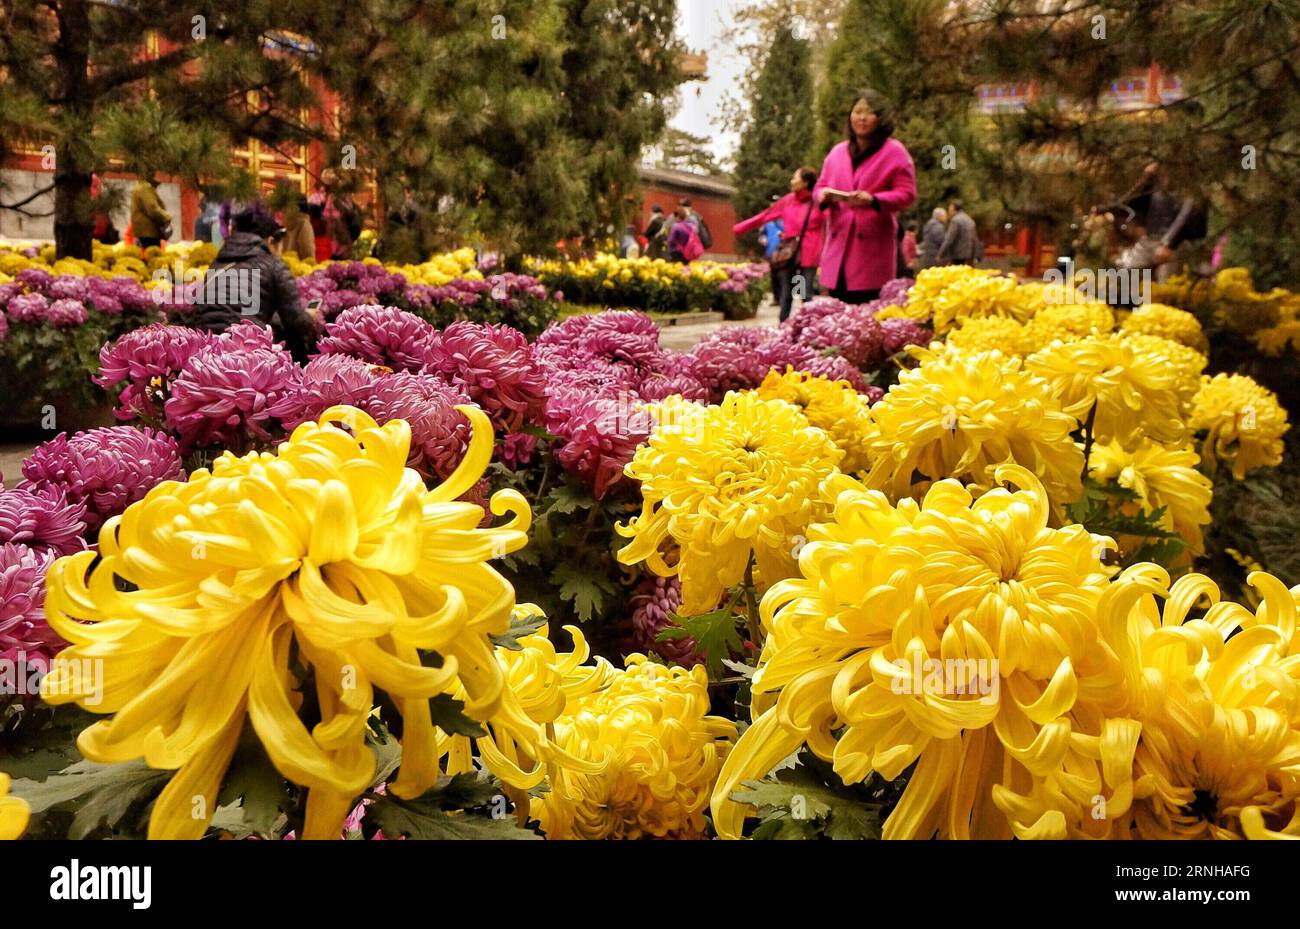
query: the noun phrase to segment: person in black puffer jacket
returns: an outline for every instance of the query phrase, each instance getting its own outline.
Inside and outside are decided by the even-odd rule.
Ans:
[[[271,325],[275,338],[284,341],[297,360],[305,361],[318,333],[314,319],[302,307],[297,288],[287,265],[278,255],[278,245],[286,231],[268,215],[259,209],[248,209],[236,215],[232,234],[225,240],[205,279],[203,293],[190,322],[196,328],[219,333],[241,322],[252,321]]]

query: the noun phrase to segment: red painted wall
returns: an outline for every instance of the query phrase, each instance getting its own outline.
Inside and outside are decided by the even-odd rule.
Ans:
[[[650,220],[652,207],[657,204],[670,214],[684,196],[691,200],[693,209],[701,215],[713,237],[713,246],[705,251],[707,255],[718,257],[730,257],[736,255],[735,237],[731,229],[737,221],[730,199],[695,191],[684,193],[655,185],[643,185],[640,221],[636,231],[641,234]]]

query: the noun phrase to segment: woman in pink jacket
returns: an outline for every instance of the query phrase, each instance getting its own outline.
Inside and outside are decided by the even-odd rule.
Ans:
[[[902,143],[890,138],[894,127],[892,110],[878,93],[869,90],[858,93],[849,115],[846,141],[837,144],[827,156],[813,194],[828,217],[826,242],[821,256],[821,281],[836,298],[853,305],[876,299],[883,284],[895,276],[897,268],[897,214],[909,208],[916,199],[915,171],[911,157]]]
[[[780,321],[786,320],[791,312],[794,293],[798,289],[804,298],[812,296],[817,265],[822,251],[822,227],[825,215],[813,200],[813,187],[817,180],[817,173],[810,168],[800,167],[790,179],[790,192],[760,213],[734,225],[733,230],[739,235],[761,227],[772,220],[781,219],[783,226],[782,241],[798,239],[803,229],[798,266],[773,270],[774,285],[780,309]]]

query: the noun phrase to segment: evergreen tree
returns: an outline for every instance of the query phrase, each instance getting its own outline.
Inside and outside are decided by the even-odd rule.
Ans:
[[[320,137],[320,129],[304,124],[302,114],[317,101],[310,80],[333,37],[352,30],[363,10],[354,4],[321,5],[300,0],[199,0],[181,5],[163,0],[111,4],[86,0],[50,0],[44,3],[9,3],[0,8],[0,71],[5,74],[4,93],[0,95],[0,161],[23,149],[49,152],[54,159],[52,183],[21,200],[0,195],[0,208],[30,211],[34,198],[53,191],[55,239],[59,256],[90,257],[93,220],[90,187],[92,173],[105,170],[116,157],[139,175],[165,171],[197,183],[200,176],[236,184],[228,152],[231,144],[253,138],[271,143]],[[290,37],[310,34],[319,45],[315,51],[295,47]],[[157,55],[141,55],[149,39],[156,44]]]
[[[773,196],[787,193],[789,179],[794,170],[802,165],[809,150],[814,128],[813,87],[810,65],[811,50],[809,42],[799,39],[788,22],[777,30],[769,52],[753,86],[748,123],[742,135],[736,158],[735,182],[737,189],[735,208],[740,217],[750,216],[766,207]]]

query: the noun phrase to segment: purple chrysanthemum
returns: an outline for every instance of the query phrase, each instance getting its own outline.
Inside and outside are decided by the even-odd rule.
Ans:
[[[880,321],[883,338],[883,346],[886,356],[892,356],[911,344],[928,345],[932,338],[932,331],[910,319],[896,318]]]
[[[113,342],[105,344],[100,352],[100,368],[93,380],[102,387],[107,388],[126,382],[115,414],[120,421],[142,418],[160,422],[163,414],[158,401],[187,362],[210,345],[214,338],[207,333],[187,327],[154,324],[129,332]]]
[[[661,374],[653,371],[642,379],[637,387],[637,393],[645,402],[658,401],[674,395],[681,395],[684,399],[707,402],[710,396],[710,389],[691,373]]]
[[[639,398],[629,391],[593,395],[581,390],[560,390],[551,392],[547,402],[546,421],[548,430],[563,441],[554,454],[564,468],[590,484],[597,498],[602,498],[609,489],[624,479],[624,468],[631,460],[637,446],[646,440],[653,426],[650,416],[641,406]]]
[[[798,341],[821,352],[834,350],[859,368],[876,368],[883,358],[883,336],[880,325],[866,308],[861,306],[850,306],[837,313],[826,314],[805,325],[798,335]]]
[[[856,391],[865,392],[868,386],[860,370],[846,359],[841,356],[835,355],[827,356],[819,355],[806,362],[798,368],[813,375],[833,380],[846,380]]]
[[[345,310],[326,327],[326,334],[318,343],[318,353],[323,354],[347,354],[367,362],[400,371],[419,372],[431,367],[439,357],[439,335],[432,325],[415,315],[391,306],[359,305]]]
[[[40,268],[28,268],[19,272],[14,278],[28,290],[47,296],[55,279],[54,275]]]
[[[286,351],[261,348],[233,351],[210,348],[189,361],[173,383],[164,410],[166,425],[177,437],[183,451],[211,447],[245,449],[250,437],[264,443],[273,441],[281,426],[277,413],[284,409],[286,398],[296,395],[302,371]]]
[[[663,352],[659,344],[659,328],[648,315],[634,311],[607,310],[592,316],[590,324],[583,331],[577,345],[584,351],[598,358],[630,364],[640,369],[652,367]]]
[[[805,327],[818,320],[829,315],[834,315],[843,311],[848,305],[837,299],[829,297],[817,297],[804,302],[799,309],[793,313],[783,325],[790,330],[792,338],[798,339]]]
[[[296,392],[276,408],[275,413],[287,430],[292,430],[302,423],[317,420],[324,411],[336,405],[346,405],[364,409],[380,376],[366,363],[349,355],[322,355],[314,358],[305,365]]]
[[[126,426],[115,426],[79,432],[70,437],[65,432],[37,447],[23,463],[21,488],[35,491],[60,490],[69,502],[84,504],[87,532],[93,535],[108,518],[122,513],[131,504],[143,498],[152,487],[166,480],[184,480],[185,475],[176,441],[163,432]]]
[[[7,310],[9,316],[14,322],[37,323],[45,319],[49,306],[49,301],[44,295],[38,292],[30,292],[13,297],[9,302]]]
[[[51,552],[58,557],[86,549],[83,537],[85,530],[84,504],[70,502],[56,489],[31,490],[15,489],[0,492],[0,543],[21,543],[41,553]]]
[[[460,390],[436,375],[400,372],[379,378],[372,390],[372,394],[364,408],[381,424],[397,418],[404,420],[410,425],[412,436],[408,464],[426,478],[444,479],[452,473],[463,457],[472,436],[470,421],[454,407],[471,402]]]
[[[545,406],[546,379],[542,367],[534,361],[527,338],[519,331],[504,325],[485,325],[469,322],[456,322],[443,331],[435,370],[461,389],[491,417],[497,430],[503,432],[517,431],[527,422],[539,422]]]
[[[901,305],[907,303],[907,295],[915,282],[912,278],[895,278],[885,283],[882,287],[877,301],[873,302],[879,307]]]
[[[6,543],[0,546],[0,657],[15,661],[20,655],[29,661],[38,658],[48,662],[67,644],[47,623],[44,615],[45,575],[57,555],[50,551],[41,551],[22,544]]]
[[[45,315],[45,322],[57,328],[70,328],[84,324],[88,321],[89,315],[84,305],[80,300],[70,298],[56,299],[48,305]]]
[[[663,631],[676,625],[671,618],[681,604],[681,589],[679,578],[647,577],[638,586],[627,603],[632,610],[630,620],[635,648],[656,653],[666,660],[690,667],[703,662],[697,653],[695,640],[688,636],[660,641],[656,638]]]

